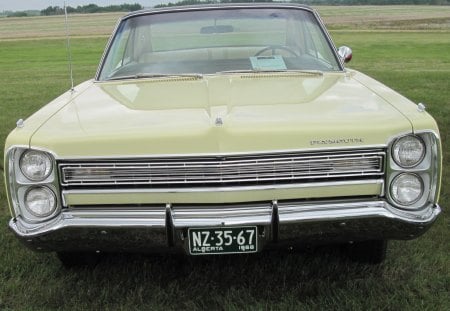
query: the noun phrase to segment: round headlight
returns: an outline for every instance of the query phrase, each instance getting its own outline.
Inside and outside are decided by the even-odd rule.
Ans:
[[[33,216],[40,217],[46,217],[52,214],[55,210],[57,205],[56,202],[56,197],[52,190],[46,187],[35,187],[28,190],[25,195],[25,205],[27,209]]]
[[[42,181],[46,179],[50,174],[52,170],[52,161],[50,157],[46,153],[38,151],[33,150],[29,150],[24,153],[21,158],[19,163],[22,174],[28,179],[32,181]]]
[[[414,174],[407,173],[403,173],[394,178],[391,185],[391,196],[395,202],[399,204],[404,206],[413,204],[417,202],[421,197],[423,193],[423,184],[422,180],[418,175]]]
[[[402,137],[395,142],[392,149],[392,155],[395,162],[400,166],[406,168],[414,167],[422,161],[425,155],[425,145],[423,141],[420,137],[412,135],[408,135],[403,137]]]

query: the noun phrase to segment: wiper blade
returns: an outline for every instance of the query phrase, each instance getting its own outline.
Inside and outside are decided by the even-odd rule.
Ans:
[[[202,79],[203,75],[198,73],[182,74],[172,74],[150,73],[139,73],[137,74],[114,77],[107,79],[108,81],[119,80],[127,80],[136,79],[153,78],[189,78]]]
[[[215,73],[218,74],[263,74],[270,73],[268,74],[275,73],[292,73],[318,75],[323,75],[323,72],[318,70],[229,70],[227,71],[222,71]]]
[[[257,73],[261,71],[249,70],[228,70],[226,71],[220,71],[215,73],[218,74],[231,74],[238,73],[236,74],[243,73]]]

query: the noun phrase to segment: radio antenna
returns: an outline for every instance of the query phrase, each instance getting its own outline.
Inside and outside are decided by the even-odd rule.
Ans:
[[[74,89],[73,71],[72,68],[72,57],[70,43],[70,35],[69,31],[68,18],[66,2],[64,2],[65,25],[67,41],[67,51],[68,55],[69,69],[71,84],[71,89],[70,89],[73,93]]]

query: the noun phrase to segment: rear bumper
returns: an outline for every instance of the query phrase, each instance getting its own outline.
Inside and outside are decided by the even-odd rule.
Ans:
[[[38,251],[137,251],[141,252],[184,251],[187,246],[186,232],[188,228],[256,225],[259,229],[259,249],[284,243],[326,243],[378,239],[410,239],[420,236],[430,227],[441,211],[438,205],[428,207],[420,211],[412,212],[402,211],[394,208],[382,200],[369,201],[365,200],[336,200],[332,201],[288,201],[214,206],[208,205],[179,205],[100,208],[75,208],[65,210],[54,219],[41,224],[28,224],[20,218],[10,220],[9,227],[29,247]]]

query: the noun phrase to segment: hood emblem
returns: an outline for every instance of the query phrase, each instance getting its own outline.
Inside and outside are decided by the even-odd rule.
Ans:
[[[364,143],[364,139],[363,138],[355,137],[343,137],[345,138],[340,138],[322,139],[312,140],[310,141],[310,145],[325,145],[344,144],[359,144]]]
[[[221,117],[217,117],[215,120],[215,125],[218,126],[222,126],[223,124],[223,119]]]

